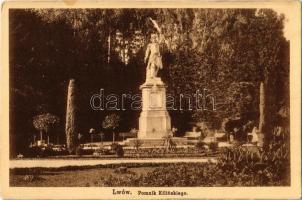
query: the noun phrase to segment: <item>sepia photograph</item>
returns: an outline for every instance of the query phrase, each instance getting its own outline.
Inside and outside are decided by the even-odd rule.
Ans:
[[[300,57],[292,57],[300,46],[299,24],[293,29],[290,7],[299,8],[299,2],[288,2],[287,7],[261,6],[240,7],[236,6],[215,7],[179,6],[120,6],[73,7],[69,5],[61,7],[42,6],[6,7],[7,27],[7,64],[1,66],[7,70],[7,99],[8,103],[6,141],[7,149],[5,153],[9,160],[7,164],[7,188],[19,189],[30,188],[34,197],[33,191],[49,191],[61,188],[73,188],[84,193],[85,188],[106,189],[110,198],[155,198],[159,199],[204,198],[189,190],[200,191],[204,188],[225,188],[230,190],[244,188],[273,189],[300,187],[301,176],[293,172],[301,171],[300,154],[300,122],[300,107],[291,107],[301,102],[299,86],[301,82]],[[301,194],[300,189],[292,195]],[[297,96],[292,98],[293,90]],[[104,198],[100,192],[98,198]]]

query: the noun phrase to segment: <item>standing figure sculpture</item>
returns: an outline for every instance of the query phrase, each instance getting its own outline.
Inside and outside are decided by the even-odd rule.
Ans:
[[[157,78],[158,71],[163,68],[162,59],[160,52],[160,43],[162,43],[163,39],[163,34],[162,36],[161,30],[156,22],[151,18],[150,19],[154,26],[157,30],[159,32],[159,36],[155,33],[151,34],[150,42],[147,47],[145,54],[145,58],[144,60],[146,64],[147,62],[146,77],[146,81],[148,82]]]

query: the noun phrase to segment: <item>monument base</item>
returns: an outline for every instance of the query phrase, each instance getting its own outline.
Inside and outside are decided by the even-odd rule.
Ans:
[[[140,116],[139,121],[140,130],[139,130],[138,134],[138,138],[140,139],[151,138],[155,138],[160,139],[168,135],[171,131],[171,122],[169,114],[167,111],[157,110],[152,110],[148,111],[143,111]]]
[[[131,146],[135,147],[136,142],[139,141],[140,145],[140,147],[147,147],[152,148],[150,147],[160,148],[165,146],[165,139],[163,138],[147,138],[141,139],[133,138],[129,138],[124,142],[125,146]],[[173,137],[172,140],[176,145],[176,147],[179,146],[187,146],[187,138],[177,137]]]
[[[171,120],[168,112],[166,108],[166,87],[163,83],[160,78],[153,78],[155,79],[149,80],[140,87],[142,91],[142,111],[140,115],[139,122],[139,127],[138,138],[141,139],[148,139],[146,138],[155,139],[153,138],[160,139],[171,134]]]

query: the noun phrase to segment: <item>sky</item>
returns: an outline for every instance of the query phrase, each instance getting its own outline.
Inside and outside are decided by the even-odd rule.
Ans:
[[[284,33],[284,37],[288,40],[290,40],[290,25],[288,16],[286,15],[285,14],[286,13],[284,9],[282,8],[276,8],[272,9],[275,10],[280,16],[280,14],[284,14],[285,17],[284,23],[284,27],[283,31]]]

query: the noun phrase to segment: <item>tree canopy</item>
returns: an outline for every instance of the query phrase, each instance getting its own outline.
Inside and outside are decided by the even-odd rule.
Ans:
[[[59,122],[60,121],[58,117],[49,113],[44,113],[46,114],[41,114],[34,117],[33,121],[33,125],[37,130],[42,131],[48,132],[50,129],[55,127]]]
[[[104,120],[102,124],[102,126],[104,129],[113,130],[113,131],[117,129],[119,125],[120,121],[120,117],[116,114],[109,114],[111,115],[107,115]]]

